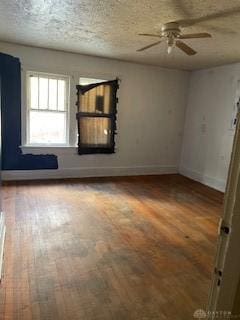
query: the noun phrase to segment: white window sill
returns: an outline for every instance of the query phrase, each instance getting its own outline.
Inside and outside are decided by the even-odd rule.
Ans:
[[[65,154],[72,155],[77,154],[77,147],[75,146],[64,146],[48,145],[50,146],[42,145],[23,145],[25,146],[20,146],[21,149],[23,154],[33,154],[37,155],[44,154],[51,154],[60,155]]]

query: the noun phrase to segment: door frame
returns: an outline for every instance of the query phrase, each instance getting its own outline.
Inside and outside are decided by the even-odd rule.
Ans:
[[[234,301],[239,300],[235,297],[239,294],[238,286],[240,278],[240,195],[240,113],[238,109],[237,122],[232,151],[231,160],[229,169],[227,185],[224,202],[224,210],[219,225],[219,235],[217,245],[217,251],[215,259],[215,265],[213,278],[208,301],[207,314],[209,319],[216,319],[216,315],[230,314],[234,308]]]

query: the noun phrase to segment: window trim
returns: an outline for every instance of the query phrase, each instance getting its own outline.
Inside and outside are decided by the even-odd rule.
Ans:
[[[25,146],[30,147],[68,147],[70,138],[69,136],[70,130],[70,92],[71,88],[70,77],[69,75],[58,74],[54,73],[37,71],[27,70],[25,75],[26,91],[26,97],[25,102],[26,100],[25,115],[26,122],[25,129]],[[44,77],[49,78],[60,80],[64,80],[66,83],[66,111],[59,110],[39,109],[30,109],[30,76],[39,76],[39,75]],[[30,112],[31,110],[39,112],[57,112],[66,114],[65,128],[66,136],[66,143],[30,143],[30,131],[29,133],[30,126]]]

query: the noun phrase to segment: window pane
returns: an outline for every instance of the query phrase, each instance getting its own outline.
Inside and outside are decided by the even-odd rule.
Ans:
[[[30,79],[30,108],[34,109],[38,109],[38,77],[31,76]]]
[[[65,110],[65,81],[63,80],[58,80],[58,110],[63,111]]]
[[[106,113],[110,113],[112,112],[111,107],[112,90],[110,86],[105,85],[104,88],[104,112]]]
[[[47,109],[48,107],[48,78],[44,78],[40,77],[39,80],[39,109]]]
[[[61,144],[66,143],[66,114],[64,113],[53,112],[43,111],[30,111],[30,144],[38,143],[43,144],[53,144],[51,143]]]
[[[90,117],[85,117],[80,119],[80,134],[81,144],[87,145],[90,146],[108,146],[110,143],[111,131],[110,133],[111,124],[111,120],[108,118],[94,117],[96,118]]]
[[[53,110],[57,110],[57,80],[55,79],[49,79],[49,109]]]
[[[80,96],[80,111],[83,112],[100,113],[104,113],[108,114],[111,113],[111,99],[112,93],[110,85],[100,85],[96,87],[91,89]]]

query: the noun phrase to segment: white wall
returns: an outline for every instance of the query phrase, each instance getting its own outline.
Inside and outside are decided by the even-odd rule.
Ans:
[[[4,43],[0,43],[0,51],[20,58],[23,70],[23,81],[26,70],[39,71],[65,74],[71,76],[71,121],[75,121],[76,106],[75,108],[76,94],[75,86],[80,76],[87,76],[95,78],[107,78],[111,79],[117,76],[122,80],[120,86],[117,124],[118,132],[116,139],[116,154],[110,155],[76,155],[76,148],[50,150],[46,149],[35,149],[30,152],[39,153],[51,152],[58,154],[59,164],[59,170],[20,172],[3,172],[3,179],[21,178],[61,177],[77,176],[137,174],[177,172],[179,164],[187,93],[189,76],[188,72],[166,69],[162,68],[81,55]],[[71,143],[74,143],[75,131],[71,135]],[[23,108],[25,90],[23,84]]]
[[[240,78],[240,63],[231,65],[192,72],[190,79],[189,93],[185,124],[183,144],[180,168],[181,173],[204,183],[217,189],[224,191],[226,182],[231,153],[234,131],[231,126],[235,106],[236,92],[238,85],[238,81]]]

